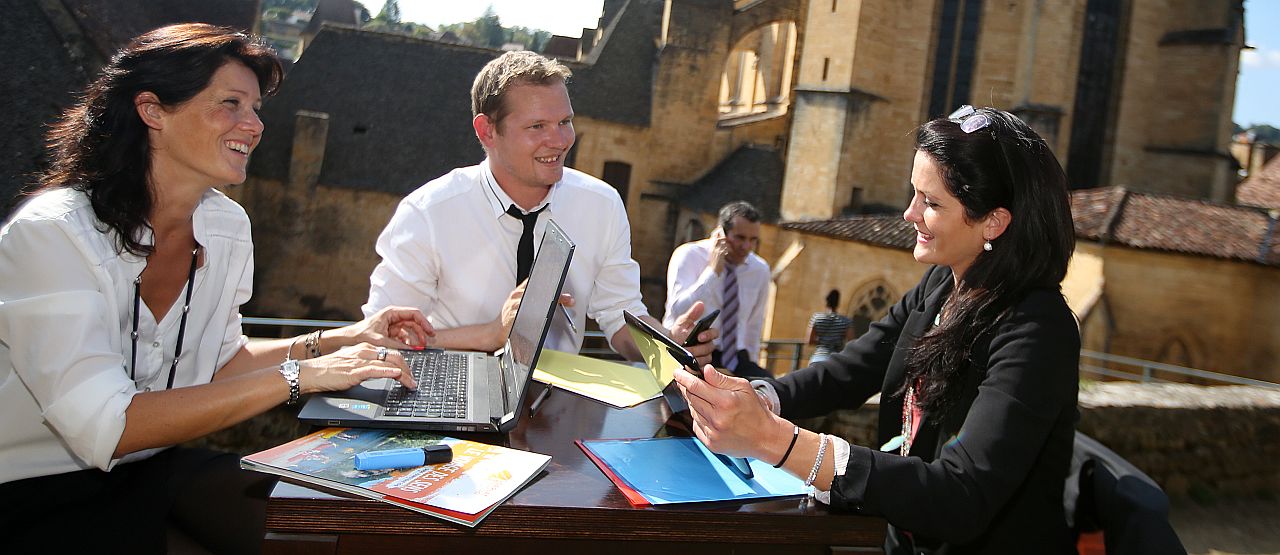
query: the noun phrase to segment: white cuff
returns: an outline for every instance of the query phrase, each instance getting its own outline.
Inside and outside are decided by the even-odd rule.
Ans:
[[[832,441],[834,449],[834,472],[832,484],[837,476],[843,476],[846,472],[850,456],[850,444],[843,439],[835,436],[829,436]],[[827,490],[819,490],[815,492],[814,498],[824,504],[830,505],[831,497],[831,493],[829,489]]]
[[[750,383],[760,397],[765,400],[768,410],[776,415],[780,415],[780,399],[775,389],[770,382],[763,380],[752,380]]]

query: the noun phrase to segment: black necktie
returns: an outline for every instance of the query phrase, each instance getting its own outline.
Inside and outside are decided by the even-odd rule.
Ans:
[[[534,228],[539,214],[549,206],[549,204],[528,214],[524,214],[516,205],[512,204],[507,210],[507,214],[522,221],[523,225],[523,230],[517,250],[517,266],[516,285],[524,282],[530,272],[534,256],[533,239]]]

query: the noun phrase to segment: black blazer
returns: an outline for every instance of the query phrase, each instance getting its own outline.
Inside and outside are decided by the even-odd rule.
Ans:
[[[908,457],[878,451],[878,446],[853,446],[844,475],[837,475],[832,487],[832,508],[883,516],[890,524],[886,553],[904,552],[911,547],[937,553],[1074,553],[1074,540],[1066,523],[1062,490],[1071,463],[1078,388],[1079,329],[1059,290],[1044,289],[1031,292],[987,335],[976,342],[959,400],[938,419],[926,414]],[[860,407],[874,393],[881,393],[878,440],[883,443],[900,434],[906,357],[915,340],[929,329],[954,283],[950,269],[932,266],[922,280],[865,333],[833,357],[774,381],[784,418],[816,417],[836,409]]]

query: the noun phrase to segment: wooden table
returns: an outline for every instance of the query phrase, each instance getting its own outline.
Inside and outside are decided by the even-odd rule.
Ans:
[[[549,454],[553,457],[545,472],[493,512],[475,528],[468,528],[376,501],[328,493],[281,481],[268,503],[265,553],[407,553],[432,552],[524,554],[573,553],[637,554],[708,553],[787,553],[880,552],[885,530],[883,519],[830,513],[822,505],[794,498],[748,503],[696,504],[657,508],[634,508],[573,442],[577,439],[653,437],[662,433],[682,435],[669,424],[670,411],[660,398],[623,411],[558,389],[545,398],[537,414],[526,418],[509,436],[457,434],[462,437]],[[528,396],[533,399],[545,386],[534,383]]]

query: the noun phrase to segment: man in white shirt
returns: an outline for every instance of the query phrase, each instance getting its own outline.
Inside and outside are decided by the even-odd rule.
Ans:
[[[712,359],[712,365],[730,370],[736,375],[749,378],[772,377],[770,373],[758,365],[766,300],[771,276],[769,265],[753,251],[759,246],[760,214],[751,204],[739,201],[724,206],[719,212],[718,225],[710,238],[680,245],[673,253],[669,263],[667,278],[666,324],[675,323],[676,317],[700,301],[709,309],[721,309],[717,324],[720,334]]]
[[[586,174],[564,167],[564,160],[574,143],[573,111],[565,83],[572,73],[561,63],[530,52],[507,52],[484,66],[472,86],[473,128],[488,157],[479,165],[457,169],[430,182],[404,198],[375,245],[382,260],[370,277],[370,296],[362,311],[371,314],[388,305],[418,307],[438,332],[432,346],[491,351],[501,346],[507,336],[499,318],[505,301],[527,274],[547,221],[554,219],[577,246],[563,290],[575,299],[567,319],[556,314],[544,346],[573,354],[580,350],[586,316],[596,320],[616,351],[634,361],[641,357],[624,325],[622,310],[628,310],[658,325],[641,302],[638,264],[631,258],[629,222],[621,198],[611,186]],[[670,326],[673,337],[683,341],[693,320]],[[708,361],[712,344],[691,347],[693,353]],[[702,306],[690,307],[688,317],[695,319],[702,311]],[[714,332],[700,338],[710,342]]]

